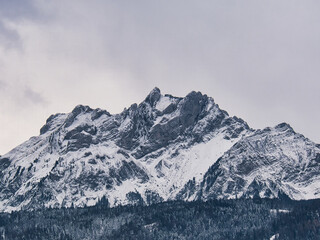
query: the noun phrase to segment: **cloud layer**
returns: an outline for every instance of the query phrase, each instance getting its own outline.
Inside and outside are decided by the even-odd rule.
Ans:
[[[203,1],[199,2],[182,0],[157,2],[144,0],[132,1],[86,0],[54,1],[35,0],[25,1],[0,1],[0,153],[3,154],[32,135],[37,135],[40,128],[50,114],[58,112],[69,112],[76,104],[87,104],[93,107],[104,108],[113,113],[117,113],[134,102],[140,102],[153,87],[157,86],[165,93],[182,96],[193,90],[201,91],[211,96],[229,113],[243,118],[254,128],[271,126],[283,121],[289,122],[295,129],[315,141],[320,143],[320,114],[317,108],[320,101],[319,89],[320,85],[320,27],[319,1],[252,1]]]

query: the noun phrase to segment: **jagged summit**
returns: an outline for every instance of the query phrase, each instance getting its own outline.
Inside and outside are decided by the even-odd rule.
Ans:
[[[149,96],[156,94],[161,95],[161,91],[158,87],[154,87],[150,92],[148,95]]]
[[[69,113],[51,115],[40,131],[40,136],[33,137],[0,158],[0,211],[6,211],[47,207],[76,206],[93,205],[103,197],[107,198],[111,205],[143,203],[148,204],[173,199],[188,200],[218,198],[232,198],[236,196],[250,197],[257,194],[263,197],[277,197],[279,192],[295,199],[318,198],[320,180],[318,176],[320,160],[320,149],[316,144],[298,134],[286,123],[281,123],[275,127],[258,130],[251,129],[245,121],[236,117],[230,117],[226,111],[220,109],[213,99],[202,93],[193,91],[183,98],[161,93],[158,88],[154,88],[141,103],[132,105],[119,114],[113,114],[101,109],[93,109],[88,106],[78,105]]]
[[[275,126],[275,130],[276,129],[283,131],[289,130],[290,131],[294,131],[292,127],[287,123],[283,122],[284,123],[281,123]]]
[[[161,92],[159,88],[155,87],[148,95],[145,100],[147,102],[153,107],[160,99],[162,97]]]

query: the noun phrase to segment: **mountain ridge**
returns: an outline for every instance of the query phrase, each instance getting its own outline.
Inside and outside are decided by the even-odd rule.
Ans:
[[[150,204],[163,201],[180,199],[190,201],[199,199],[249,197],[278,197],[280,193],[293,199],[316,198],[320,190],[316,185],[320,180],[316,173],[320,163],[320,147],[300,134],[295,133],[291,126],[286,123],[260,130],[254,130],[243,120],[234,116],[230,117],[226,111],[220,109],[213,99],[199,92],[192,91],[183,98],[161,93],[160,88],[154,88],[140,104],[133,104],[118,114],[112,114],[99,108],[93,109],[88,106],[78,105],[69,113],[59,113],[50,116],[40,130],[40,135],[29,139],[0,158],[0,211],[6,211],[52,207],[93,205],[105,196],[112,206],[123,204]],[[270,171],[276,162],[282,163],[293,171],[299,171],[303,168],[310,170],[301,181],[282,184],[283,179],[277,173],[258,178],[261,169]],[[308,165],[297,164],[300,156]],[[288,172],[287,175],[298,176],[297,173]],[[291,145],[295,147],[294,152],[289,151]]]

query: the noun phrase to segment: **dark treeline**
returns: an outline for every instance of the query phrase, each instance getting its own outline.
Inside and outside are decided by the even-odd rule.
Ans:
[[[320,239],[320,200],[299,201],[260,199],[241,199],[237,200],[216,200],[205,202],[187,202],[177,201],[161,203],[148,206],[121,206],[109,209],[107,201],[101,201],[97,206],[81,208],[46,209],[28,212],[24,211],[0,214],[0,240],[20,239],[31,240],[44,239],[48,240],[55,239],[67,240],[72,239],[206,239],[233,239],[242,240],[270,239],[273,235],[275,239]]]

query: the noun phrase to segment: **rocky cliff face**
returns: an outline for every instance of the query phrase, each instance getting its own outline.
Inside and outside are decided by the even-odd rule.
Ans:
[[[320,150],[319,146],[297,133],[286,123],[282,123],[273,128],[266,128],[262,130],[258,130],[244,137],[234,145],[208,170],[200,184],[190,193],[188,188],[181,193],[186,197],[193,194],[195,198],[204,200],[212,198],[226,198],[255,197],[270,198],[287,197],[298,200],[303,199],[311,199],[320,197]]]
[[[104,110],[79,105],[70,114],[58,114],[50,116],[37,137],[33,137],[0,158],[0,211],[6,211],[49,207],[93,205],[104,196],[108,199],[111,205],[143,203],[147,204],[172,199],[192,200],[197,199],[247,197],[257,196],[266,197],[276,197],[283,194],[295,199],[314,198],[318,196],[318,165],[320,161],[319,146],[295,132],[286,124],[281,124],[275,127],[262,130],[252,130],[242,119],[231,117],[216,104],[213,99],[198,92],[192,92],[185,97],[181,98],[161,94],[159,89],[155,87],[142,103],[132,105],[119,114],[113,115]]]

